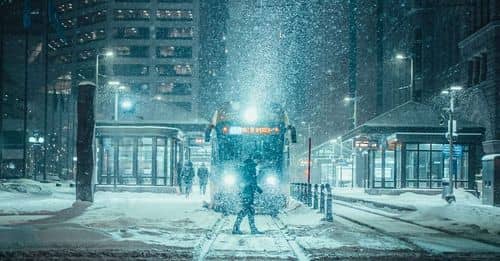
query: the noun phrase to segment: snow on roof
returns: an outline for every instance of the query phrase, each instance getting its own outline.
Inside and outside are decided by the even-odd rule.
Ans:
[[[409,101],[392,109],[370,120],[363,124],[364,126],[377,127],[442,127],[440,121],[441,117],[440,113],[435,111],[432,107],[424,104],[413,101]],[[457,119],[457,125],[462,128],[480,128],[477,124],[465,120]]]

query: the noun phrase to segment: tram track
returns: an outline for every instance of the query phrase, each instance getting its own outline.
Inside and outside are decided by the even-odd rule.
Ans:
[[[427,225],[421,224],[413,221],[400,218],[396,216],[386,214],[364,208],[343,202],[338,200],[334,200],[334,205],[338,205],[373,215],[374,215],[409,225],[418,227],[439,233],[441,233],[458,238],[469,240],[481,243],[487,245],[495,247],[500,247],[500,243],[495,242],[479,238],[469,236],[445,229]],[[351,217],[335,212],[334,215],[342,218],[351,222],[371,229],[383,234],[398,238],[398,239],[410,244],[415,246],[415,244],[406,238],[400,236],[396,236],[392,233],[373,225]]]
[[[211,248],[214,243],[226,224],[227,224],[229,220],[229,216],[221,215],[221,217],[215,222],[213,226],[203,239],[199,244],[199,245],[195,250],[195,254],[193,255],[194,259],[198,261],[204,261]]]
[[[225,249],[217,249],[222,244],[228,240],[233,239],[246,242],[253,241],[253,242],[266,241],[272,242],[274,250],[273,254],[269,256],[269,250],[262,249],[249,249],[247,254],[257,257],[261,256],[265,259],[292,259],[302,261],[310,260],[302,249],[297,243],[294,238],[290,237],[287,232],[287,228],[283,221],[277,217],[265,216],[259,216],[261,225],[266,229],[262,235],[235,235],[229,234],[231,223],[231,216],[221,216],[214,224],[210,230],[198,244],[193,254],[194,260],[202,261],[203,260],[222,259],[226,258],[224,254]],[[227,258],[232,259],[236,256],[238,256],[237,252],[242,251],[234,249],[235,253],[230,253]]]

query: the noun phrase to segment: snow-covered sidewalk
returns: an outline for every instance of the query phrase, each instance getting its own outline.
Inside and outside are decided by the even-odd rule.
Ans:
[[[403,207],[411,209],[415,209],[415,211],[404,211],[399,214],[400,218],[413,221],[421,224],[441,228],[460,233],[477,234],[481,234],[491,240],[500,241],[500,208],[480,204],[481,200],[477,198],[473,195],[461,189],[455,190],[456,202],[449,204],[441,198],[441,195],[426,195],[416,194],[412,192],[406,192],[399,195],[370,195],[365,193],[363,189],[343,189],[335,188],[333,191],[334,194],[345,198],[356,199]]]

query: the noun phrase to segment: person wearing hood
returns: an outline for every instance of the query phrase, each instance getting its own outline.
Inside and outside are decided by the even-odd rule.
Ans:
[[[248,158],[248,159],[244,161],[244,165],[242,171],[242,189],[240,193],[240,197],[242,208],[238,214],[232,231],[233,234],[242,234],[240,229],[240,225],[246,215],[248,217],[250,228],[252,234],[263,234],[256,228],[255,219],[255,213],[254,200],[256,192],[262,193],[262,189],[258,186],[257,182],[256,169],[257,164],[255,162],[252,158]]]
[[[208,169],[205,165],[205,163],[202,163],[200,167],[199,166],[197,174],[199,181],[200,189],[200,193],[203,195],[205,195],[206,191],[206,187],[208,182],[209,173]]]
[[[193,164],[191,161],[187,161],[185,165],[182,170],[182,179],[186,196],[187,198],[190,194],[192,189],[193,182],[193,179],[195,175],[194,171]]]

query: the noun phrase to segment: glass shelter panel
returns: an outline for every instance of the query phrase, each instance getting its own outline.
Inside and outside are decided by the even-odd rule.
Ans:
[[[112,184],[112,181],[114,177],[115,169],[114,159],[115,155],[115,151],[112,138],[106,137],[104,139],[103,137],[102,153],[103,153],[102,157],[103,163],[102,161],[101,177],[99,181],[99,184]]]
[[[156,175],[157,177],[156,184],[159,185],[166,185],[166,174],[167,176],[166,169],[166,158],[165,139],[161,138],[157,138],[157,144],[156,151],[157,149],[156,159],[157,171]]]
[[[152,164],[153,138],[138,138],[138,156],[137,160],[138,168],[137,170],[138,184],[152,185]]]
[[[385,152],[384,179],[384,187],[387,188],[391,188],[395,187],[396,168],[395,167],[395,151],[387,150]]]
[[[125,137],[120,139],[119,146],[119,159],[118,157],[120,169],[118,180],[119,181],[116,183],[129,185],[130,184],[136,184],[136,179],[135,174],[133,170],[133,163],[134,159],[133,156],[134,138],[129,137]]]

